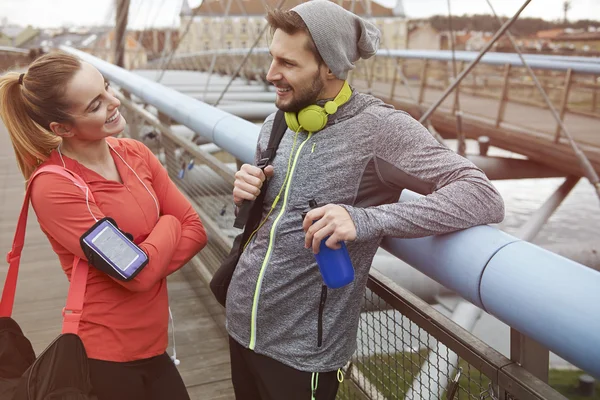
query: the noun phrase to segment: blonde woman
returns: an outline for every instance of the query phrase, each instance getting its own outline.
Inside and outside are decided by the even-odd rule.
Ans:
[[[115,138],[127,125],[119,110],[120,103],[99,71],[91,65],[69,54],[57,52],[45,55],[33,62],[25,73],[9,72],[0,78],[0,115],[9,132],[19,167],[27,181],[38,165],[52,164],[63,167],[80,176],[92,192],[95,201],[87,201],[81,190],[70,181],[58,174],[41,174],[32,182],[31,201],[41,228],[47,236],[69,280],[74,257],[85,259],[79,240],[100,218],[111,217],[121,230],[130,234],[134,242],[148,257],[148,264],[130,281],[116,279],[96,268],[90,268],[79,333],[90,359],[90,376],[99,400],[168,399],[189,399],[180,375],[167,353],[169,312],[166,277],[180,268],[206,245],[207,237],[199,217],[185,197],[180,193],[157,158],[141,143],[133,140]]]

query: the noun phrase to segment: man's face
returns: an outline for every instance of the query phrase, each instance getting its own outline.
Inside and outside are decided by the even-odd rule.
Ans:
[[[308,48],[308,44],[311,39],[307,33],[300,31],[291,36],[278,28],[274,34],[270,49],[273,59],[266,78],[277,88],[276,106],[281,110],[287,112],[297,112],[309,105],[315,104],[322,94],[324,87],[323,73],[327,71],[325,65],[319,65],[314,55]]]

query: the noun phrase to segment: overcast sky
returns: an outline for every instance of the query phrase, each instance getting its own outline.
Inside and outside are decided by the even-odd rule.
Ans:
[[[85,26],[111,23],[114,19],[115,0],[0,0],[0,22],[4,17],[11,23],[25,25],[29,24],[39,27],[58,27],[66,25],[74,25]],[[150,26],[176,26],[179,22],[177,17],[183,0],[131,0],[130,16],[129,26],[136,29],[146,28]],[[416,18],[425,17],[435,14],[447,14],[447,0],[404,0],[405,10],[409,17]],[[562,0],[533,0],[524,12],[524,16],[540,17],[551,20],[562,18]],[[600,18],[600,0],[572,0],[572,6],[569,16],[569,20]],[[450,0],[453,14],[461,14],[489,13],[489,7],[486,0]],[[525,0],[490,0],[498,13],[508,16],[514,14]],[[394,5],[396,0],[378,0],[381,4]],[[192,7],[200,4],[201,0],[188,0]]]

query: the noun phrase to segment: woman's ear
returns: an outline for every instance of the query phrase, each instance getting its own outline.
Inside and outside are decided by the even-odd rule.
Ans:
[[[56,135],[60,137],[72,137],[73,135],[69,126],[60,123],[52,122],[49,127],[52,132]]]

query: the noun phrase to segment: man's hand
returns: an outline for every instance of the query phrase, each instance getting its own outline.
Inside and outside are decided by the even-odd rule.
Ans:
[[[247,200],[251,201],[255,200],[260,193],[260,190],[266,178],[273,176],[274,170],[273,166],[270,165],[265,168],[264,171],[257,167],[249,164],[243,164],[239,171],[235,175],[233,194],[233,198],[234,202],[238,207],[242,205],[243,201]]]
[[[325,242],[326,246],[332,249],[338,249],[342,246],[338,242],[345,241],[352,241],[356,239],[356,228],[348,212],[343,207],[336,205],[330,204],[312,210],[308,212],[303,222],[303,229],[306,233],[305,238],[305,248],[313,247],[313,254],[318,254],[321,241],[326,237],[330,235],[331,237]],[[317,221],[313,224],[316,219]]]

